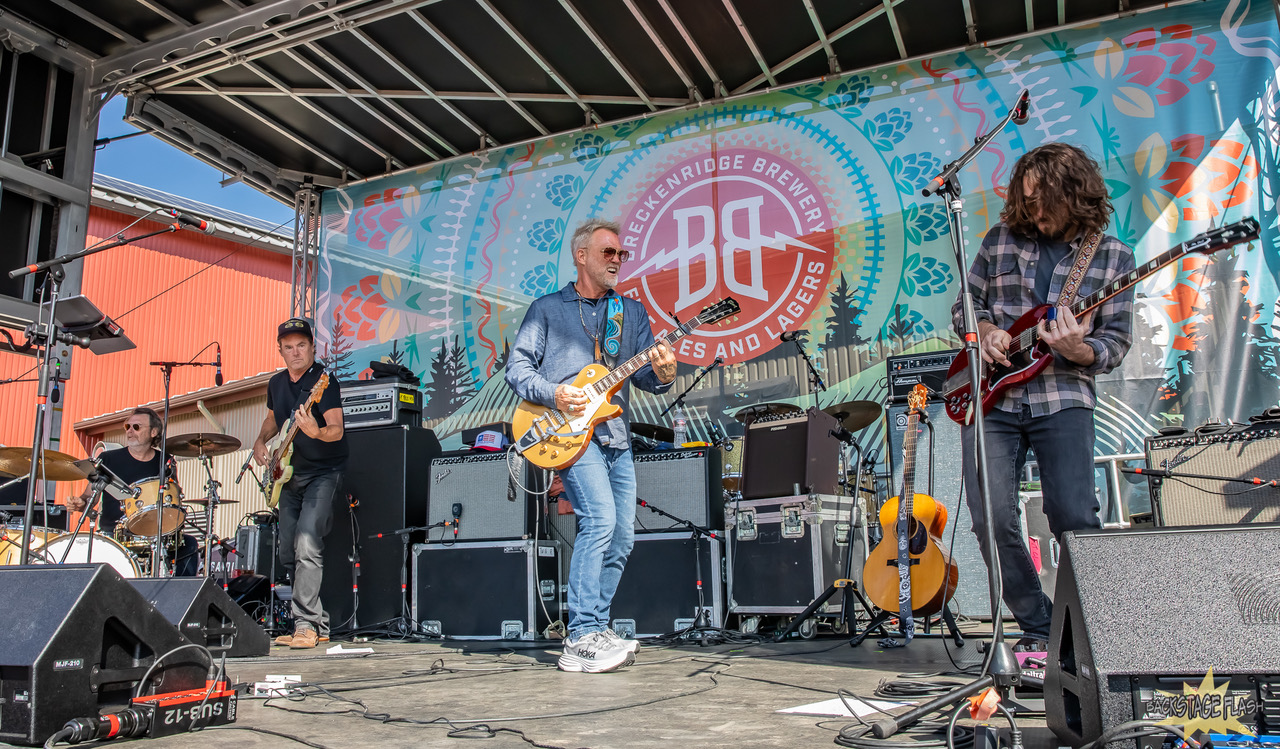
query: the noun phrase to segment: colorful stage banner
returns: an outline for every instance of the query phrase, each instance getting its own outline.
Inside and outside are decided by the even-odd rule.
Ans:
[[[953,261],[944,203],[921,195],[921,187],[1006,113],[1024,87],[1032,94],[1030,121],[1009,129],[960,176],[965,208],[964,241],[970,256],[999,215],[1011,166],[1021,154],[1045,142],[1064,141],[1083,146],[1104,169],[1116,210],[1110,231],[1134,248],[1139,263],[1208,228],[1252,214],[1263,226],[1262,241],[1174,265],[1138,286],[1134,346],[1122,367],[1099,382],[1098,449],[1102,454],[1141,451],[1142,437],[1171,424],[1197,425],[1210,417],[1242,420],[1280,401],[1277,217],[1280,43],[1272,4],[1226,0],[1159,10],[986,48],[844,75],[834,79],[481,152],[324,194],[318,326],[324,355],[343,377],[358,377],[371,360],[397,361],[422,377],[427,414],[445,445],[456,445],[461,428],[508,419],[515,400],[501,379],[508,350],[528,303],[576,278],[566,239],[588,216],[616,219],[633,258],[622,267],[620,290],[646,305],[659,332],[727,295],[739,299],[743,312],[731,321],[693,333],[679,349],[681,379],[670,397],[637,396],[633,420],[651,423],[700,368],[720,356],[725,364],[690,395],[693,437],[705,437],[712,422],[740,434],[733,412],[755,403],[780,400],[808,407],[815,399],[794,344],[779,342],[780,333],[798,330],[828,388],[816,398],[820,405],[885,397],[885,358],[894,354],[956,348],[949,312],[965,270]],[[882,439],[882,422],[859,436],[867,445]]]

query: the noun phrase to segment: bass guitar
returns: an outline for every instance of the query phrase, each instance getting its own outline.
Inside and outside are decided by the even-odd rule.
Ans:
[[[944,549],[939,539],[947,522],[947,509],[928,495],[914,492],[917,432],[927,397],[927,386],[918,383],[909,395],[909,415],[903,441],[903,480],[901,494],[887,501],[880,509],[879,520],[885,532],[883,538],[871,552],[863,569],[863,585],[867,598],[876,606],[886,611],[899,611],[904,633],[909,637],[911,615],[916,614],[925,616],[940,612],[956,591],[959,575],[958,566]]]
[[[1039,339],[1037,325],[1054,305],[1040,305],[1020,317],[1008,330],[1012,340],[1006,354],[1011,366],[983,363],[979,389],[983,414],[987,413],[1009,388],[1020,385],[1038,376],[1054,359],[1053,352]],[[1249,217],[1240,221],[1205,232],[1161,254],[1071,305],[1070,310],[1077,319],[1171,263],[1193,252],[1212,253],[1221,249],[1257,239],[1259,235],[1259,225],[1256,219]],[[969,423],[972,416],[973,401],[968,366],[968,350],[962,350],[952,362],[943,389],[946,411],[949,417],[961,425]]]
[[[515,448],[528,460],[543,469],[558,470],[572,465],[581,455],[592,438],[594,426],[621,415],[622,409],[610,401],[631,375],[647,364],[658,351],[653,347],[639,353],[611,370],[600,364],[592,364],[582,369],[572,384],[584,390],[589,398],[582,415],[575,416],[525,400],[516,408],[512,421],[513,433],[523,435],[515,442]],[[702,325],[713,324],[740,312],[739,303],[730,296],[712,305],[659,339],[671,345]]]
[[[300,428],[292,414],[286,421],[275,439],[268,444],[269,455],[265,475],[266,485],[264,489],[267,496],[267,506],[273,510],[277,505],[283,488],[293,476],[293,468],[290,463],[293,452],[293,441]],[[301,408],[310,409],[319,402],[329,382],[329,376],[327,372],[321,374]]]

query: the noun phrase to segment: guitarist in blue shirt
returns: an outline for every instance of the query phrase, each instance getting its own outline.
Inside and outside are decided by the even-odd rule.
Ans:
[[[287,368],[270,378],[267,389],[267,414],[253,447],[255,460],[265,466],[272,454],[267,444],[292,418],[298,429],[292,442],[293,451],[290,463],[294,473],[280,492],[278,508],[279,514],[280,562],[292,576],[292,611],[295,622],[294,634],[278,637],[275,643],[297,649],[313,648],[329,639],[329,622],[320,602],[323,542],[332,525],[335,498],[341,485],[348,453],[344,432],[339,385],[330,379],[313,407],[302,409],[323,374],[323,366],[316,361],[313,329],[306,320],[292,318],[278,326],[278,349]]]
[[[592,439],[576,462],[559,473],[580,525],[570,566],[568,601],[570,610],[569,632],[558,664],[561,671],[608,672],[633,662],[637,642],[620,638],[610,627],[610,606],[633,542],[636,495],[635,477],[627,421],[630,383],[653,394],[667,392],[676,375],[676,358],[670,347],[658,343],[658,354],[625,383],[615,398],[624,415],[597,425]],[[582,389],[572,384],[581,369],[597,361],[612,367],[654,346],[655,341],[644,306],[615,292],[620,269],[631,253],[621,248],[617,224],[591,219],[575,230],[570,243],[578,280],[532,302],[523,320],[506,368],[505,380],[519,397],[580,418],[589,399]]]

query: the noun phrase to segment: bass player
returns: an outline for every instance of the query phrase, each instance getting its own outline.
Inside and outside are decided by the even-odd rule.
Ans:
[[[575,230],[570,245],[578,280],[534,301],[527,310],[507,364],[505,380],[519,397],[580,418],[589,399],[584,390],[572,384],[581,370],[596,361],[612,367],[656,345],[646,310],[641,304],[615,292],[621,266],[631,254],[621,247],[616,223],[590,219]],[[570,564],[568,599],[571,619],[558,666],[563,671],[598,673],[615,670],[634,661],[637,642],[620,638],[610,627],[610,606],[633,543],[636,487],[627,418],[630,385],[624,384],[614,400],[623,410],[622,417],[599,423],[582,456],[559,473],[580,525]],[[629,379],[639,388],[655,394],[667,392],[676,375],[676,357],[666,343],[658,343],[657,355]]]
[[[1007,390],[985,418],[987,474],[1003,583],[1003,599],[1024,633],[1013,649],[1017,651],[1045,651],[1050,630],[1051,603],[1043,592],[1021,531],[1018,485],[1029,447],[1034,451],[1043,487],[1043,506],[1051,530],[1057,538],[1066,531],[1100,527],[1093,472],[1095,377],[1117,367],[1131,346],[1132,289],[1122,292],[1077,321],[1070,310],[1070,277],[1080,278],[1073,297],[1081,299],[1135,268],[1132,250],[1117,238],[1103,235],[1113,211],[1098,164],[1078,147],[1055,142],[1028,151],[1014,166],[1001,219],[986,235],[966,279],[973,293],[982,360],[1009,366],[1010,325],[1041,303],[1056,306],[1038,326],[1039,337],[1055,357],[1039,377]],[[986,537],[977,479],[973,424],[963,427],[965,493],[978,542],[985,548]],[[958,299],[952,309],[954,329],[963,336],[963,306]]]
[[[314,337],[309,321],[293,317],[278,326],[278,349],[286,368],[269,379],[267,390],[267,414],[253,447],[254,459],[265,466],[272,454],[267,444],[291,418],[297,427],[290,464],[294,472],[279,495],[279,558],[291,578],[294,634],[278,637],[275,642],[296,649],[309,649],[329,640],[329,621],[320,601],[324,538],[332,527],[335,499],[339,492],[348,455],[339,387],[335,380],[323,389],[318,402],[309,408],[302,408],[325,369],[316,361]]]

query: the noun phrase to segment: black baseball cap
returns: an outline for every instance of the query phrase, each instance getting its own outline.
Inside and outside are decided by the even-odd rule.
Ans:
[[[301,334],[307,337],[309,340],[314,341],[314,336],[311,324],[307,320],[300,318],[290,318],[278,326],[277,341],[289,334]]]

